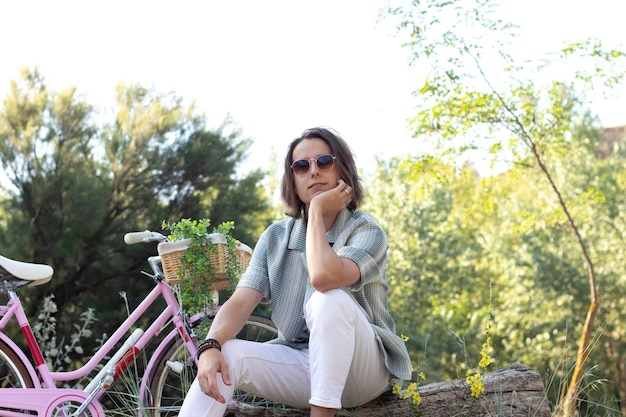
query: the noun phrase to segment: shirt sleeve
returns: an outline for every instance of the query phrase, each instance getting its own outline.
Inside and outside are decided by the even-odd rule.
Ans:
[[[266,303],[270,301],[270,288],[268,266],[268,255],[269,249],[267,229],[260,237],[254,249],[250,263],[247,269],[242,275],[238,283],[237,287],[245,287],[252,288],[263,294],[263,298],[262,302]]]
[[[372,221],[359,223],[353,230],[351,230],[345,245],[339,248],[337,254],[342,257],[352,260],[359,266],[361,277],[356,283],[348,288],[353,291],[358,291],[365,285],[374,282],[385,280],[385,273],[388,243],[385,233],[379,225]]]

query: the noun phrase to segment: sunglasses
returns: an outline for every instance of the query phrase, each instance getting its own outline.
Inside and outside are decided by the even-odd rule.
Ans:
[[[337,157],[327,154],[323,154],[314,159],[301,159],[296,161],[291,164],[291,167],[294,172],[299,175],[304,175],[308,173],[311,167],[312,161],[314,161],[320,171],[326,171],[331,170],[334,166],[335,161]]]

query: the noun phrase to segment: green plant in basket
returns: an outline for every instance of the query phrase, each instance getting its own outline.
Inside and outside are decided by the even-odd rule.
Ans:
[[[214,291],[234,288],[242,270],[238,248],[239,242],[232,236],[231,232],[234,228],[234,222],[224,222],[212,228],[210,219],[182,219],[176,222],[163,221],[162,228],[170,232],[168,237],[171,242],[162,243],[159,248],[166,280],[172,284],[179,285],[179,297],[184,310],[191,315],[204,311],[212,306],[214,302]],[[173,250],[166,250],[167,245],[174,246]],[[168,272],[167,268],[174,269],[175,278],[172,271]],[[168,264],[171,260],[173,267]],[[178,242],[183,245],[176,246]]]

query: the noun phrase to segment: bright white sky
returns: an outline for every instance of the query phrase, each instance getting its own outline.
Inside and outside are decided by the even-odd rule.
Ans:
[[[410,93],[420,86],[422,79],[417,70],[408,67],[409,53],[393,35],[390,20],[384,26],[376,26],[377,12],[385,0],[296,0],[184,1],[110,0],[106,1],[25,0],[0,2],[0,38],[2,42],[0,73],[0,98],[5,98],[11,80],[19,77],[19,68],[38,66],[51,87],[57,91],[73,85],[94,105],[104,108],[112,107],[117,82],[136,82],[162,92],[174,92],[188,102],[194,102],[209,118],[212,127],[218,126],[229,114],[245,136],[255,140],[247,165],[266,169],[272,150],[282,159],[288,143],[306,128],[321,125],[334,127],[349,141],[356,155],[358,164],[367,169],[374,166],[374,155],[389,157],[417,150],[416,141],[411,139],[406,124],[415,102]],[[521,26],[524,46],[540,55],[549,50],[555,50],[566,40],[582,40],[590,36],[598,37],[611,46],[626,45],[626,32],[623,28],[622,0],[529,0],[523,1],[503,0],[503,18]],[[597,103],[594,108],[605,126],[626,125],[626,87],[614,101]]]

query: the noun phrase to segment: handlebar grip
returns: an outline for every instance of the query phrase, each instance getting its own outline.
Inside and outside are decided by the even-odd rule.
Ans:
[[[151,237],[151,232],[148,230],[141,232],[130,232],[125,234],[124,238],[124,242],[129,245],[140,243],[142,243],[145,238],[147,238]]]

